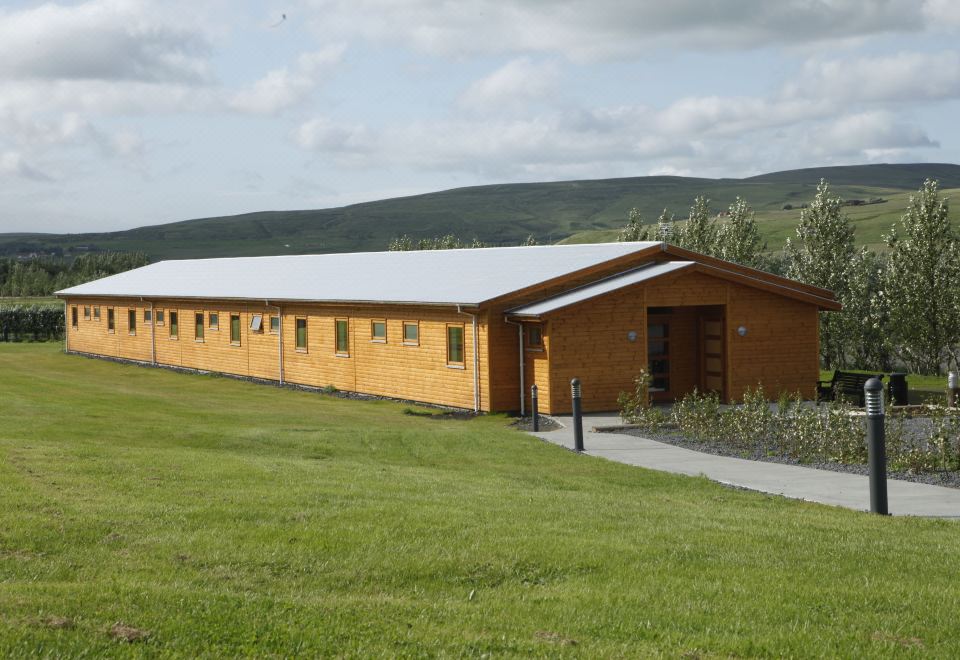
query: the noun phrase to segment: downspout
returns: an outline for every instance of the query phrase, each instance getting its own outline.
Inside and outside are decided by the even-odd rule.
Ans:
[[[476,414],[480,412],[479,370],[478,330],[477,314],[462,311],[461,305],[457,305],[457,310],[458,314],[467,315],[471,317],[472,321],[473,349],[473,375],[474,397],[474,410]]]
[[[265,300],[265,307],[274,307],[277,311],[278,321],[278,340],[279,378],[279,385],[283,387],[284,381],[283,345],[282,339],[283,335],[282,324],[282,308],[278,305],[274,306],[269,304],[269,300]]]
[[[505,317],[504,322],[518,326],[519,348],[519,375],[520,397],[520,413],[521,417],[525,416],[525,370],[524,347],[523,325],[519,322],[511,321]]]
[[[155,367],[157,363],[156,356],[155,333],[156,321],[154,313],[153,301],[148,301],[150,305],[151,316],[151,361]],[[139,297],[141,302],[145,302],[143,297]]]

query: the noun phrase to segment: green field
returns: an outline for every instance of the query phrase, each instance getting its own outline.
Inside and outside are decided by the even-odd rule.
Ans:
[[[707,481],[638,469],[569,452],[510,429],[506,418],[490,416],[468,421],[405,414],[403,404],[346,400],[209,376],[189,375],[63,355],[56,344],[0,345],[0,619],[0,656],[359,656],[800,657],[959,656],[956,613],[960,586],[953,576],[960,546],[960,526],[953,521],[887,518],[736,490]]]
[[[615,240],[617,229],[626,223],[631,207],[639,208],[647,222],[655,222],[663,207],[684,218],[695,196],[702,194],[711,199],[711,211],[722,211],[739,195],[755,208],[771,249],[779,248],[799,220],[799,205],[812,199],[821,176],[832,183],[834,193],[846,199],[884,198],[885,203],[848,209],[858,228],[858,240],[878,246],[881,234],[903,213],[908,195],[918,189],[926,177],[938,179],[943,189],[960,188],[960,166],[949,164],[909,164],[813,168],[776,173],[743,179],[717,179],[665,176],[478,186],[318,210],[265,211],[234,216],[204,218],[116,232],[93,234],[0,234],[0,255],[61,249],[144,251],[153,259],[385,250],[392,238],[405,233],[416,239],[451,233],[468,240],[476,237],[491,245],[517,245],[531,234],[540,242]],[[781,211],[785,203],[797,207],[792,211]],[[953,217],[960,220],[960,209],[955,208]]]

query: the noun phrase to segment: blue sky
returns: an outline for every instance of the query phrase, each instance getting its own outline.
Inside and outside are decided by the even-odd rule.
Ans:
[[[797,167],[877,162],[960,162],[960,46],[960,3],[955,0],[684,0],[627,3],[619,0],[295,0],[284,2],[93,0],[84,2],[6,2],[0,8],[0,231],[80,232],[116,229],[257,210],[317,208],[476,184],[662,174],[737,177]]]

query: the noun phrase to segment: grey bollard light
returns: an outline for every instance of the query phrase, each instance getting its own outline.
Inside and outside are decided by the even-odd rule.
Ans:
[[[538,433],[539,429],[538,400],[538,386],[534,384],[531,387],[531,410],[533,431]]]
[[[885,433],[884,423],[885,419],[882,382],[875,377],[869,379],[864,386],[866,408],[869,472],[869,480],[871,512],[882,515],[889,515],[886,476]]]
[[[571,379],[572,410],[574,433],[574,449],[578,452],[584,452],[583,435],[582,410],[581,401],[581,384],[579,378],[575,378]]]

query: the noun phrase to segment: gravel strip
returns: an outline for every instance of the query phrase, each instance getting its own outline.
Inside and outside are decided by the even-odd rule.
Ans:
[[[736,449],[719,440],[697,440],[689,438],[678,433],[646,431],[630,427],[608,427],[597,431],[619,433],[647,438],[691,450],[717,455],[759,461],[803,466],[818,469],[865,475],[870,474],[867,464],[848,464],[825,461],[821,462],[803,462],[791,457],[768,452],[766,448],[760,448],[750,451]],[[946,471],[925,473],[894,472],[889,470],[888,478],[960,489],[960,471]]]

